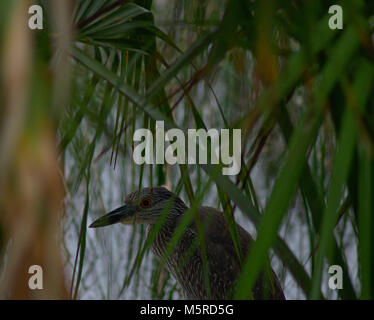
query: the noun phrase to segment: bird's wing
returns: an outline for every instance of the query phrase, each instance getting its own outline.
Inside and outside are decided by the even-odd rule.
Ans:
[[[239,274],[240,270],[240,264],[238,255],[235,249],[231,235],[223,213],[211,207],[200,207],[199,211],[203,228],[204,228],[205,242],[208,259],[211,256],[219,265],[216,267],[220,267],[224,272],[228,272],[235,275]],[[241,246],[241,250],[244,256],[248,252],[252,241],[250,234],[246,232],[243,228],[236,224],[238,237]]]
[[[223,213],[213,208],[204,206],[199,208],[199,214],[202,226],[204,229],[204,237],[207,259],[209,262],[209,272],[211,276],[211,281],[220,282],[222,285],[235,283],[241,270],[241,266],[238,255],[235,249],[231,235]],[[270,269],[271,277],[271,281],[263,281],[264,276],[262,273],[256,283],[253,292],[255,299],[266,295],[270,298],[280,299],[284,298],[282,290],[274,272]],[[236,223],[237,232],[242,254],[244,260],[249,250],[253,240],[250,234]],[[197,236],[197,229],[194,222],[189,229],[193,231]],[[268,291],[269,285],[271,289]]]

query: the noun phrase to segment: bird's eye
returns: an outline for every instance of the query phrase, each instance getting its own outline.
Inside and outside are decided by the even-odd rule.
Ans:
[[[151,205],[151,200],[147,198],[145,199],[143,199],[140,204],[141,207],[144,208],[149,208]]]

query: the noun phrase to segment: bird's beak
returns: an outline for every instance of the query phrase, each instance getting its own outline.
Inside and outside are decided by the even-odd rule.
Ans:
[[[136,211],[136,207],[131,204],[128,203],[123,206],[116,209],[94,221],[89,227],[94,228],[106,226],[121,222],[125,224],[130,224],[133,219]]]

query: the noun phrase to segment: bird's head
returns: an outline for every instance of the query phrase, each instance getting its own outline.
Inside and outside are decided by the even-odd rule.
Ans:
[[[114,210],[98,219],[91,224],[89,228],[101,227],[117,223],[130,224],[154,224],[163,213],[167,210],[167,217],[170,217],[179,213],[182,213],[185,208],[183,201],[170,191],[163,187],[154,187],[152,188],[144,188],[139,191],[135,191],[131,193],[126,197],[124,205]]]

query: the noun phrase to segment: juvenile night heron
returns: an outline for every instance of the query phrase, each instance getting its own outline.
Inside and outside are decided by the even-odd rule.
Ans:
[[[209,282],[204,275],[204,269],[201,246],[197,245],[198,233],[195,222],[191,222],[171,254],[166,257],[166,267],[179,283],[187,299],[231,299],[241,269],[241,265],[223,213],[211,207],[198,207],[201,227],[207,226],[204,230],[204,238],[209,277]],[[180,223],[188,209],[182,200],[164,187],[144,188],[143,190],[130,193],[125,200],[125,204],[97,220],[89,226],[93,228],[105,226],[120,222],[124,224],[148,224],[148,235],[161,216],[165,215],[163,223],[157,234],[152,246],[152,250],[158,257],[163,257],[169,242],[175,230]],[[273,271],[269,267],[267,272],[262,272],[255,284],[249,297],[256,299],[285,299],[280,285]],[[253,240],[249,234],[240,226],[236,225],[242,253],[246,255]]]

